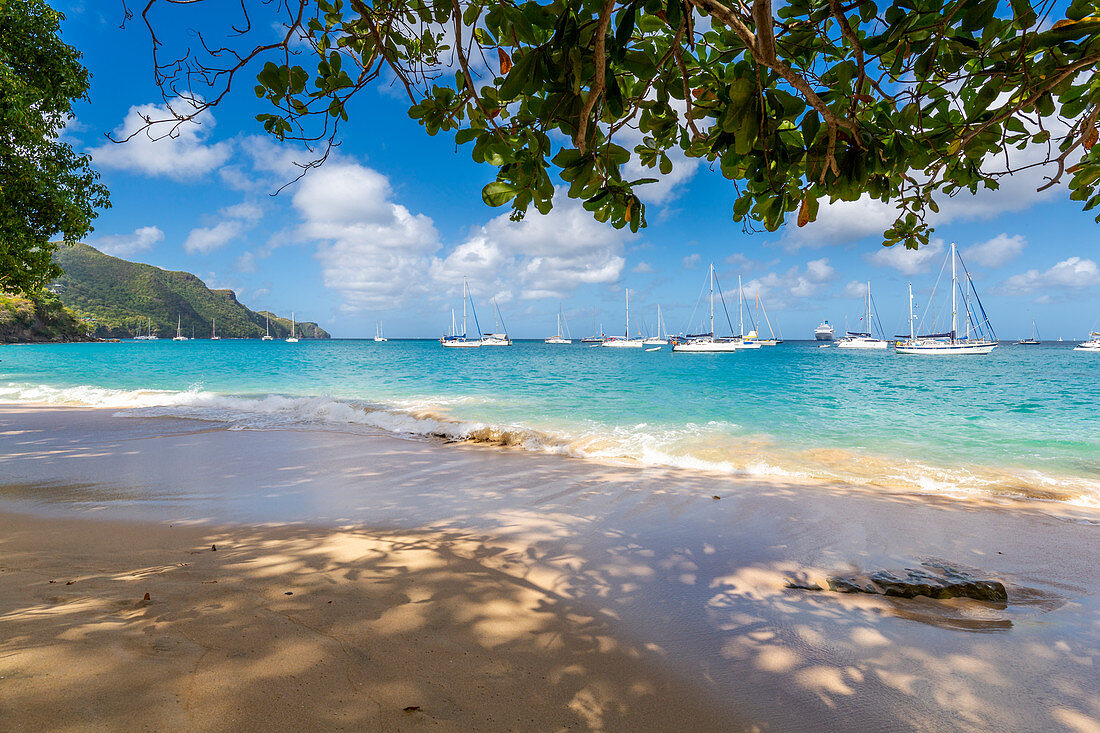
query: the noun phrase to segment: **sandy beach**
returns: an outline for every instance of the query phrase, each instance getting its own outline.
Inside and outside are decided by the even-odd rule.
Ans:
[[[765,483],[681,471],[609,465],[505,449],[326,431],[230,431],[207,421],[127,417],[110,410],[2,406],[0,415],[0,730],[150,730],[333,729],[382,730],[1100,730],[1100,607],[1100,514],[1051,502],[982,503],[848,487]],[[1008,603],[853,595],[791,589],[790,582],[822,583],[828,575],[919,567],[941,562],[1005,584]]]

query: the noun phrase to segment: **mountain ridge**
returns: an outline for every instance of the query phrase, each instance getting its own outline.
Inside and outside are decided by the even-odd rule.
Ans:
[[[266,311],[254,311],[239,302],[234,291],[227,289],[210,289],[197,275],[184,271],[172,271],[107,255],[86,243],[58,247],[55,259],[65,272],[49,286],[63,303],[87,323],[91,335],[100,338],[130,338],[147,333],[151,322],[153,334],[163,337],[175,336],[178,321],[183,335],[209,339],[213,322],[216,318],[217,335],[224,338],[258,338],[264,335],[268,321],[272,338],[285,338],[290,335],[291,320]],[[295,333],[302,338],[330,338],[329,334],[314,321],[296,322]]]

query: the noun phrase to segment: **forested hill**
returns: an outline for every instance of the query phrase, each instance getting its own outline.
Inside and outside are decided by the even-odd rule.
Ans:
[[[194,274],[178,271],[168,271],[149,265],[131,262],[103,254],[85,243],[58,247],[56,260],[65,273],[50,285],[63,303],[87,321],[91,332],[98,337],[128,338],[146,333],[150,319],[154,333],[164,337],[174,337],[179,317],[184,335],[210,338],[212,320],[216,318],[217,334],[225,338],[258,338],[265,333],[265,316],[270,317],[270,332],[273,337],[284,338],[290,333],[291,321],[265,311],[255,312],[240,304],[232,290],[211,290]],[[314,322],[298,322],[296,328],[298,335],[304,338],[330,338],[329,334]]]

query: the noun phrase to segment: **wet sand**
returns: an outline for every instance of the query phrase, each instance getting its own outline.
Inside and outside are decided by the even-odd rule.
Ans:
[[[227,431],[203,421],[119,417],[105,410],[3,406],[0,417],[0,730],[343,728],[378,730],[741,730],[1100,730],[1100,562],[1100,517],[1048,502],[987,504],[840,487],[767,484],[675,471],[612,466],[517,451],[318,431]],[[917,566],[922,562],[946,562],[1006,583],[1009,604],[810,593],[785,587],[790,580]]]

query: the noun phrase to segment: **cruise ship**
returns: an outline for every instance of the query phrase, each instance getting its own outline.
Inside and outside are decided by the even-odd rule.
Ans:
[[[835,330],[826,319],[816,328],[814,334],[817,341],[833,341],[835,334]]]

